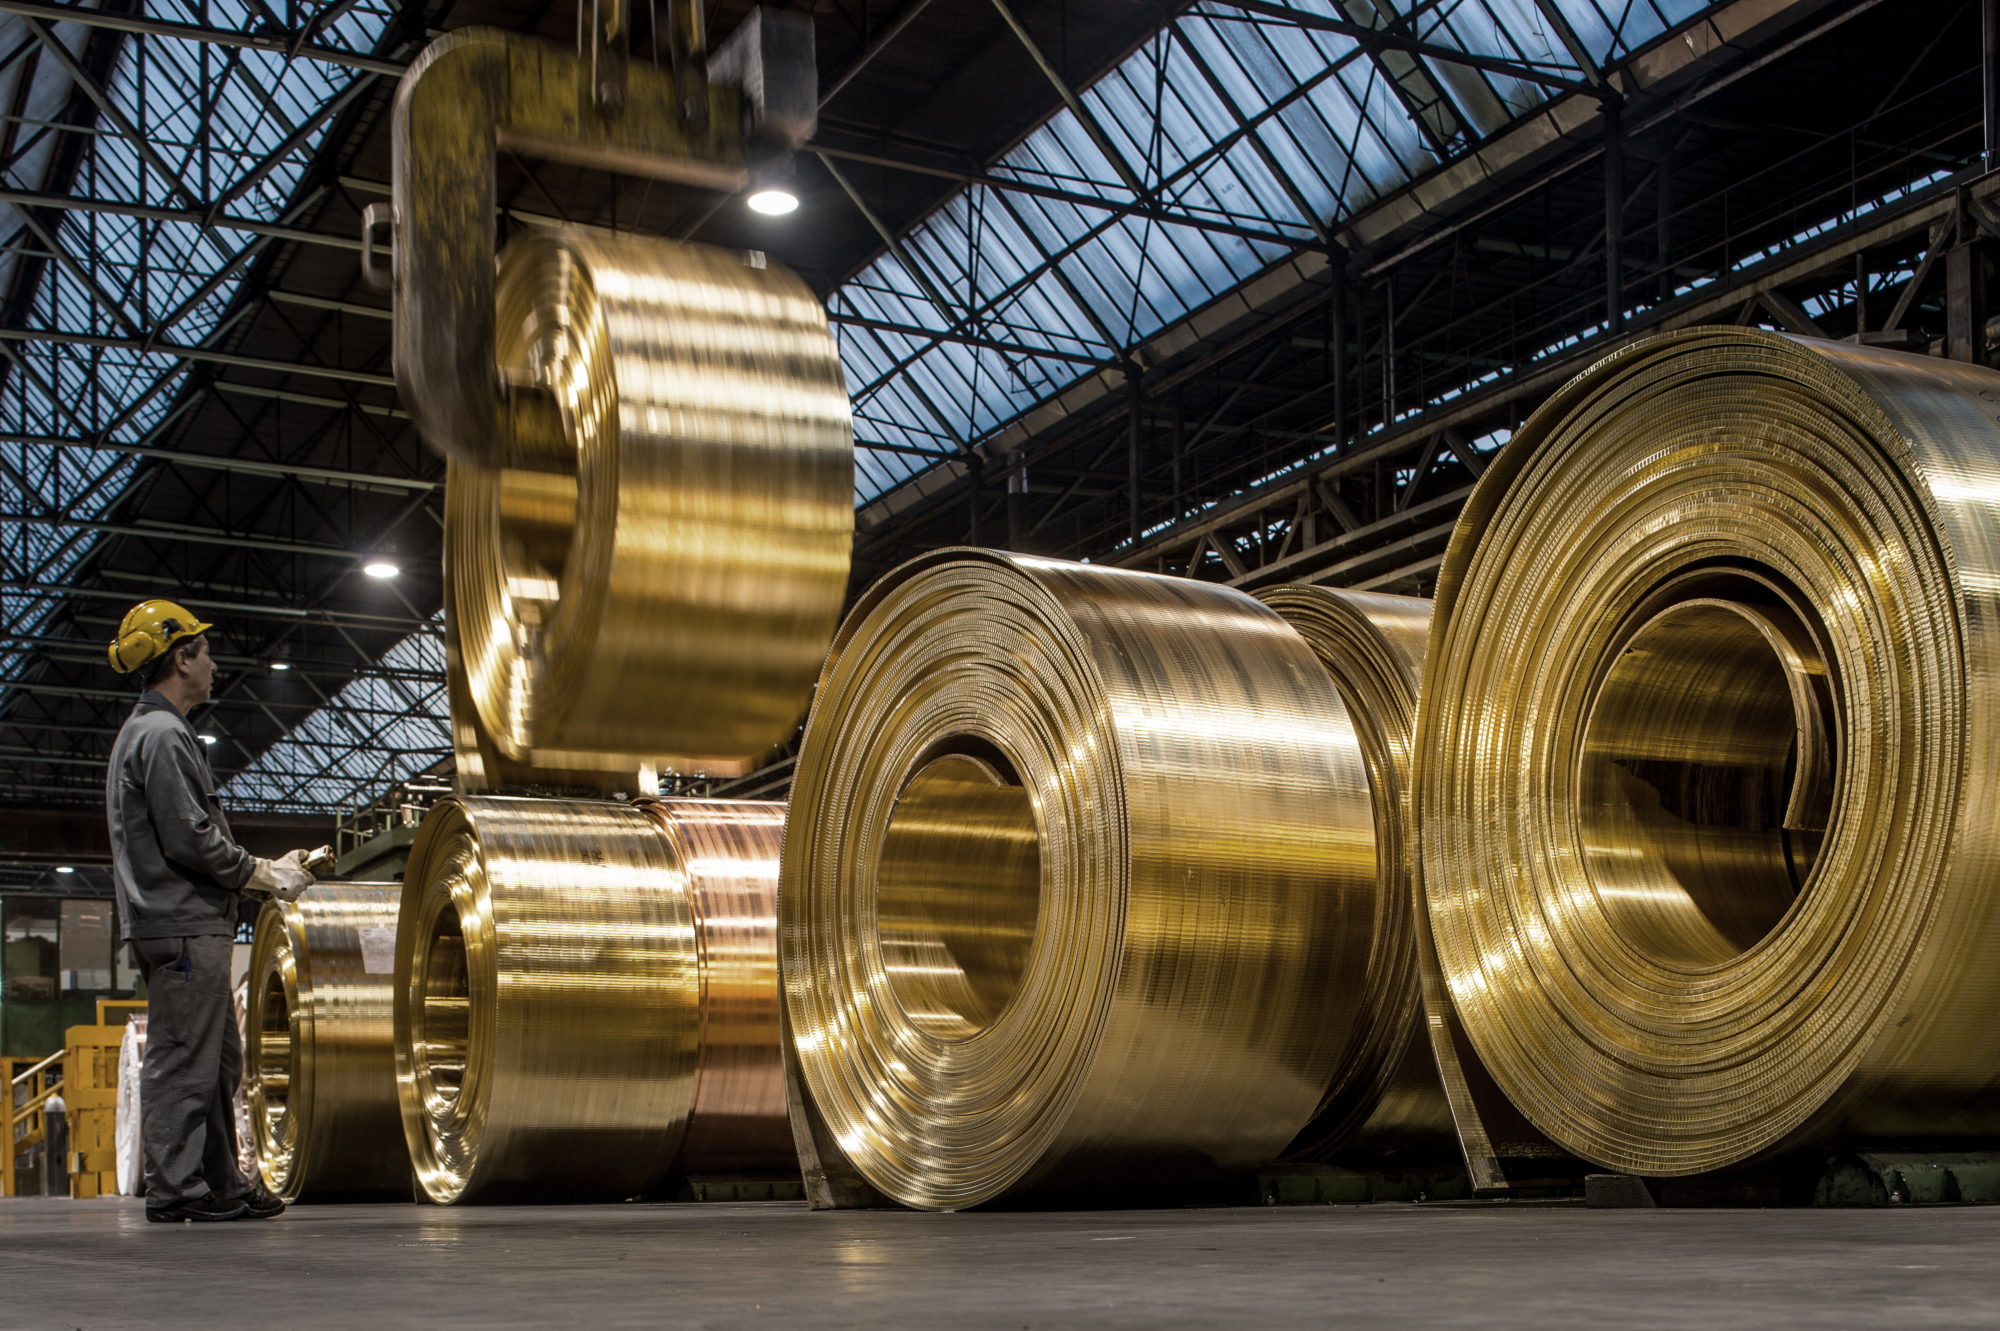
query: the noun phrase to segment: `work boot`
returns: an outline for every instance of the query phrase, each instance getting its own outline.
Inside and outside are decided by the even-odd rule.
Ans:
[[[244,1209],[239,1218],[260,1220],[274,1218],[284,1213],[287,1208],[285,1202],[262,1186],[238,1200]]]
[[[147,1206],[147,1221],[157,1223],[231,1221],[243,1216],[247,1208],[242,1200],[226,1201],[209,1194],[160,1207]]]

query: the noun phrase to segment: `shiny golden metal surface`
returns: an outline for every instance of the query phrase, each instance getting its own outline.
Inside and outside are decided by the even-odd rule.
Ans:
[[[904,565],[870,590],[844,624],[821,680],[796,773],[779,900],[781,963],[792,1049],[815,1155],[911,1207],[958,1210],[1028,1187],[1197,1178],[1271,1161],[1315,1114],[1360,1015],[1351,982],[1367,965],[1378,860],[1367,773],[1339,695],[1303,640],[1274,613],[1235,591],[1176,578],[981,551],[948,551]]]
[[[1292,1158],[1316,1160],[1346,1152],[1448,1154],[1454,1146],[1451,1120],[1428,1041],[1422,1038],[1410,864],[1415,839],[1408,830],[1410,761],[1420,679],[1431,619],[1431,603],[1424,599],[1293,584],[1258,592],[1256,598],[1281,615],[1310,645],[1343,700],[1371,792],[1377,852],[1376,893],[1366,916],[1354,923],[1371,937],[1363,968],[1336,977],[1354,990],[1359,1013],[1318,1112],[1287,1151]]]
[[[852,535],[853,436],[842,368],[820,304],[797,278],[774,265],[753,268],[736,252],[571,229],[530,234],[508,248],[496,282],[501,375],[520,388],[506,466],[452,465],[446,494],[447,599],[462,789],[481,790],[541,774],[561,786],[568,772],[634,773],[639,764],[731,774],[784,737],[802,713],[844,597]]]
[[[651,1189],[676,1173],[782,1167],[795,1159],[781,1129],[785,1111],[775,1066],[775,970],[769,925],[782,809],[667,800],[646,807],[585,801],[466,797],[444,800],[428,815],[411,853],[398,925],[395,1007],[396,1069],[404,1132],[420,1184],[435,1201],[623,1198]]]
[[[249,969],[245,1087],[260,1173],[269,1189],[287,1200],[383,1195],[408,1200],[411,1174],[397,1100],[392,1019],[393,981],[386,944],[396,925],[401,884],[320,882],[295,903],[268,902],[257,920]]]
[[[693,915],[699,970],[699,1050],[689,1123],[674,1173],[751,1174],[782,1172],[796,1176],[797,1157],[788,1121],[779,1037],[780,998],[776,938],[777,889],[786,805],[766,802],[674,799],[639,802],[658,824],[685,876]]]
[[[1649,1176],[1721,1169],[1788,1146],[1990,1140],[2000,1132],[2000,822],[1993,817],[2000,732],[2000,374],[1962,364],[1733,328],[1673,333],[1614,354],[1559,391],[1521,430],[1472,495],[1441,574],[1416,747],[1421,876],[1447,1015],[1519,1112],[1557,1144],[1603,1166]]]

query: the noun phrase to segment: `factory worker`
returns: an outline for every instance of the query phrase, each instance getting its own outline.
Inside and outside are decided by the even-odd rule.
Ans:
[[[191,709],[209,700],[215,667],[204,635],[212,627],[171,601],[149,599],[128,612],[108,653],[114,670],[138,674],[143,694],[113,744],[106,784],[107,812],[121,930],[147,982],[149,1025],[140,1096],[148,1221],[167,1222],[274,1218],[284,1210],[283,1202],[246,1179],[238,1165],[233,1099],[244,1066],[231,995],[231,949],[244,896],[294,900],[314,882],[303,850],[272,861],[253,856],[233,840],[201,738],[186,718]]]

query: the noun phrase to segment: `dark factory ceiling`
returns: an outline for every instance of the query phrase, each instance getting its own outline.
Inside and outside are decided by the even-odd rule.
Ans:
[[[1935,322],[1922,232],[1888,235],[1835,283],[1735,295],[1795,247],[1963,186],[1980,163],[1977,6],[1942,4],[1927,28],[1885,3],[1661,0],[1091,0],[823,0],[815,5],[821,129],[793,166],[798,212],[764,219],[733,198],[503,159],[503,234],[551,217],[768,252],[826,295],[856,400],[858,585],[907,555],[968,539],[1243,581],[1266,567],[1421,592],[1458,499],[1549,372],[1689,309],[1830,332],[1872,293],[1917,337]],[[574,4],[106,0],[84,6],[0,0],[0,291],[0,613],[0,819],[92,804],[131,691],[104,666],[103,646],[127,603],[175,595],[217,622],[224,679],[201,723],[231,806],[274,812],[332,812],[446,758],[439,620],[442,464],[415,437],[392,388],[386,298],[360,281],[360,210],[387,197],[389,105],[397,73],[434,33],[479,23],[571,40]],[[715,3],[708,26],[726,35],[748,6]],[[636,6],[635,52],[651,46],[652,8]]]

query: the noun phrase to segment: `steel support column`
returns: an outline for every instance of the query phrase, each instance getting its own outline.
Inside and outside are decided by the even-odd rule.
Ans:
[[[1006,498],[1006,524],[1007,548],[1016,552],[1023,552],[1023,542],[1027,531],[1026,508],[1028,477],[1026,466],[1016,458],[1016,465],[1008,472]]]
[[[1989,172],[2000,165],[2000,0],[1982,0],[1982,82],[1984,117],[1984,166]]]
[[[983,518],[984,489],[983,484],[984,460],[976,451],[967,455],[969,503],[969,544],[976,547],[984,547]]]
[[[1973,363],[1984,363],[1987,297],[1987,262],[1984,245],[1978,241],[1969,241],[1953,247],[1945,256],[1946,308],[1946,354],[1950,359]]]
[[[1144,401],[1141,372],[1135,364],[1127,364],[1126,370],[1128,397],[1126,454],[1127,459],[1128,540],[1135,548],[1142,537],[1142,417]]]

